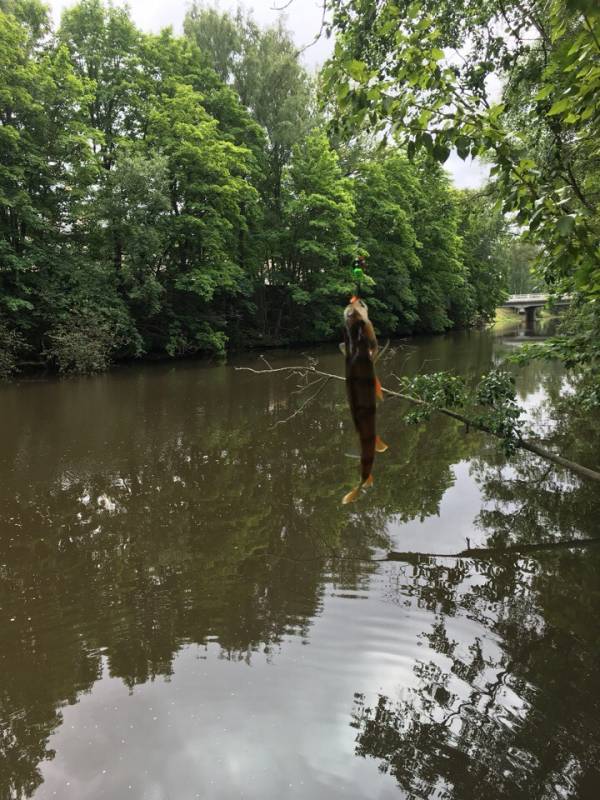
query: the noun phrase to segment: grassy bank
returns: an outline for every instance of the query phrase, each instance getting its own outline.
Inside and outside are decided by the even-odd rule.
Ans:
[[[501,330],[505,328],[509,328],[514,326],[520,322],[520,316],[517,311],[511,309],[499,308],[496,311],[494,322],[492,323],[492,327],[497,330]]]

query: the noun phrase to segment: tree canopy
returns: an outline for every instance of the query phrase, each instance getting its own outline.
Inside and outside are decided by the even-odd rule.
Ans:
[[[443,164],[454,149],[460,158],[483,157],[490,163],[494,191],[505,217],[524,231],[537,256],[539,279],[554,292],[574,294],[579,313],[573,328],[537,353],[558,355],[585,375],[589,396],[600,400],[599,345],[600,254],[599,129],[600,113],[600,14],[594,0],[513,0],[478,3],[414,0],[327,0],[336,37],[334,56],[324,71],[325,88],[336,100],[335,127],[342,136],[360,127],[374,130],[405,147],[410,157],[422,151]],[[513,250],[512,270],[524,254]]]
[[[330,108],[318,109],[316,82],[303,67],[289,33],[282,25],[262,30],[247,13],[232,15],[195,2],[186,15],[183,36],[144,33],[136,27],[126,9],[95,0],[84,0],[64,11],[59,27],[53,31],[44,6],[36,0],[2,0],[0,8],[0,370],[5,376],[27,363],[83,372],[105,369],[114,359],[224,353],[234,348],[337,339],[341,308],[354,288],[352,266],[357,255],[367,256],[369,280],[363,288],[379,333],[390,336],[442,331],[490,319],[506,285],[507,269],[502,242],[511,235],[486,190],[472,195],[457,191],[429,152],[417,156],[400,141],[383,150],[378,140],[338,134],[330,128]]]

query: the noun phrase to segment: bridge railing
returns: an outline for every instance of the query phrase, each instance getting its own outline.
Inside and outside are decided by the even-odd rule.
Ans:
[[[539,306],[546,305],[551,298],[548,293],[529,293],[527,294],[518,294],[509,296],[506,301],[502,304],[505,307],[516,307]],[[555,305],[567,305],[572,299],[572,295],[566,294],[559,297],[552,297],[552,303]]]
[[[541,293],[531,293],[527,294],[522,294],[510,295],[505,302],[512,303],[541,302],[544,303],[548,301],[549,295]]]

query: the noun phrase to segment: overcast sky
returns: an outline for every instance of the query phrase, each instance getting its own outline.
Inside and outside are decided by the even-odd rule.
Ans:
[[[286,0],[254,0],[239,3],[235,0],[222,0],[211,4],[223,11],[229,10],[235,11],[239,5],[248,10],[252,10],[256,20],[263,25],[275,24],[283,15],[299,46],[309,44],[316,36],[320,28],[322,15],[322,3],[317,0],[293,0],[288,9],[282,12],[275,9],[286,4]],[[176,32],[181,32],[183,20],[189,4],[188,0],[130,0],[129,5],[134,20],[143,30],[158,31],[165,26],[172,26]],[[322,64],[331,51],[331,42],[324,38],[308,49],[303,56],[306,67],[313,68]],[[59,20],[62,9],[74,4],[74,0],[49,0],[57,23]],[[117,0],[116,4],[125,5]]]
[[[158,32],[162,27],[171,26],[177,32],[181,32],[184,15],[189,4],[189,0],[130,0],[129,5],[133,20],[144,30]],[[312,42],[320,30],[322,14],[322,3],[318,0],[292,0],[291,5],[283,13],[288,27],[292,32],[298,45],[303,46]],[[234,10],[241,4],[244,8],[252,10],[256,20],[263,25],[275,24],[283,14],[275,8],[285,5],[286,0],[252,0],[240,3],[235,0],[222,0],[213,4],[222,10]],[[477,187],[484,183],[488,169],[481,164],[461,161],[456,154],[452,154],[445,166],[459,188]],[[318,68],[331,52],[332,43],[324,37],[307,49],[302,56],[305,66],[311,70]],[[74,0],[48,0],[57,23],[64,8],[74,4]]]

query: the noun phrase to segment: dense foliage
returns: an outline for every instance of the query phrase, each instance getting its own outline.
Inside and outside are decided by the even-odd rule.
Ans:
[[[188,12],[182,38],[167,30],[152,36],[137,29],[126,10],[95,0],[84,0],[64,12],[59,28],[52,32],[44,6],[37,0],[0,0],[0,374],[9,374],[25,363],[47,364],[64,371],[100,371],[117,358],[223,352],[232,347],[318,341],[337,336],[341,307],[352,290],[352,263],[357,254],[367,255],[372,281],[365,287],[379,332],[386,335],[441,331],[490,318],[502,293],[503,271],[494,245],[507,235],[485,196],[464,197],[429,156],[410,160],[401,146],[384,151],[330,134],[316,107],[314,87],[287,32],[281,27],[263,30],[241,13],[234,17],[194,4]]]
[[[443,164],[454,148],[462,159],[483,155],[490,161],[495,190],[505,213],[526,232],[529,244],[538,254],[538,277],[555,292],[574,294],[576,313],[565,333],[537,353],[561,356],[569,365],[576,364],[589,398],[600,400],[600,255],[598,244],[600,233],[600,15],[596,0],[491,0],[479,3],[433,0],[328,0],[336,42],[334,56],[325,71],[325,84],[337,101],[336,127],[343,132],[365,127],[383,132],[404,145],[410,155],[423,151]],[[520,265],[526,252],[513,249],[511,272],[525,290],[531,288]]]

